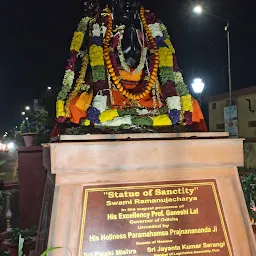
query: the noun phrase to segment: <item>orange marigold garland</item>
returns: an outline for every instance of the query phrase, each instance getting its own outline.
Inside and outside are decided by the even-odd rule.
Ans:
[[[146,85],[143,89],[143,91],[139,93],[133,93],[129,92],[122,86],[120,78],[116,75],[111,59],[109,50],[110,46],[110,42],[112,33],[112,25],[113,27],[112,15],[109,9],[107,7],[108,16],[107,21],[108,19],[107,29],[105,37],[104,46],[104,57],[108,70],[109,73],[115,85],[119,92],[129,99],[138,100],[142,99],[148,96],[152,90],[152,89],[156,82],[159,64],[159,51],[157,46],[151,33],[146,21],[145,16],[145,9],[141,6],[140,13],[140,14],[143,26],[147,36],[153,48],[152,53],[154,56],[154,66]]]

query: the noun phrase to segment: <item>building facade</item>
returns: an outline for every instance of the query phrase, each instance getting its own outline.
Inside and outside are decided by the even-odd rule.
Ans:
[[[256,170],[256,107],[256,85],[242,90],[232,91],[232,105],[237,105],[238,129],[238,134],[240,138],[245,138],[244,146],[245,164],[245,170],[254,171]],[[209,120],[209,131],[216,132],[225,131],[224,108],[230,106],[229,99],[229,93],[220,95],[208,98]]]
[[[240,137],[248,139],[256,138],[256,86],[251,87],[240,90],[234,91],[232,93],[232,105],[237,105],[238,113],[238,132]],[[229,93],[220,95],[208,98],[209,120],[209,131],[225,131],[224,114],[224,108],[230,106],[229,99]]]

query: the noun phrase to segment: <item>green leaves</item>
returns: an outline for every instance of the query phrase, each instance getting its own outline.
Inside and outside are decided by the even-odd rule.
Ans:
[[[18,256],[23,256],[23,252],[22,252],[24,244],[24,241],[25,239],[21,237],[23,236],[19,235],[19,239],[18,250]],[[41,256],[45,256],[50,252],[54,250],[62,248],[63,247],[52,247],[50,248],[49,248],[40,255]]]
[[[25,239],[20,236],[22,235],[19,235],[19,239],[18,250],[18,256],[22,256],[23,254],[22,250],[23,250],[24,241]]]
[[[41,256],[46,256],[47,254],[48,253],[54,250],[62,248],[63,247],[53,247],[49,248],[40,255]]]
[[[251,218],[255,221],[256,219],[256,212],[254,208],[253,207],[256,203],[256,175],[254,174],[250,174],[247,178],[242,181],[242,187],[244,194],[245,199],[247,207],[250,217]]]

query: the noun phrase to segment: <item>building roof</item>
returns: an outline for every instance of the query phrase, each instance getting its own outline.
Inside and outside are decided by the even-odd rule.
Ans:
[[[251,86],[251,87],[240,89],[241,90],[232,91],[232,97],[235,97],[245,95],[256,93],[256,86]],[[214,96],[210,96],[205,99],[208,102],[216,101],[221,100],[229,99],[229,92],[227,93],[221,94]]]

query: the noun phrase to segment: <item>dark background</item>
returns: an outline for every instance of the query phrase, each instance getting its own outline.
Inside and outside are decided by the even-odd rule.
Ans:
[[[1,37],[0,102],[1,116],[0,131],[11,128],[21,121],[21,112],[26,104],[31,105],[33,98],[39,98],[49,85],[56,91],[60,88],[68,55],[69,47],[72,36],[78,22],[83,15],[83,0],[46,0],[42,1],[22,0],[14,0],[1,3]],[[228,90],[227,69],[227,52],[226,35],[224,29],[225,23],[210,16],[204,15],[198,17],[191,13],[191,0],[146,0],[142,2],[145,7],[151,9],[167,26],[177,53],[179,65],[183,72],[186,83],[190,85],[193,78],[199,76],[204,79],[206,86],[204,96],[222,93]],[[255,22],[256,2],[252,0],[239,1],[235,0],[204,0],[204,5],[210,12],[231,20],[232,70],[233,90],[255,85],[255,61],[256,57],[255,40]]]

